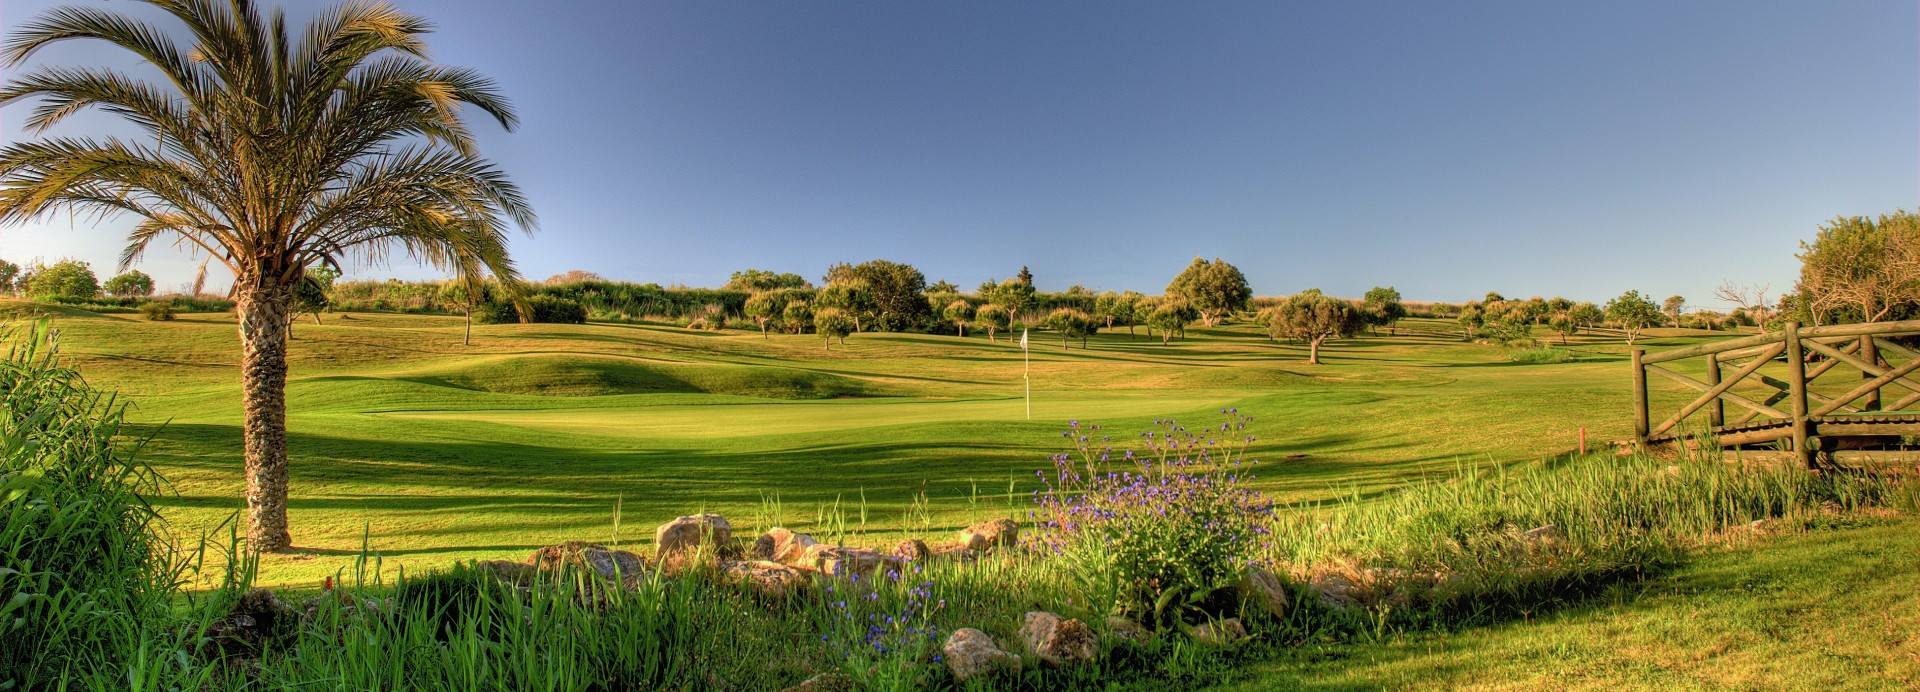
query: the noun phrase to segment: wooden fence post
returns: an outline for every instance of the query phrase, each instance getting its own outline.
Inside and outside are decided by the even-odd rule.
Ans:
[[[1721,365],[1718,353],[1709,353],[1707,357],[1707,384],[1716,388],[1722,381]],[[1710,425],[1717,429],[1725,424],[1725,414],[1724,399],[1717,396],[1708,408]]]
[[[1642,361],[1646,350],[1642,348],[1633,348],[1631,352],[1635,415],[1635,435],[1636,443],[1643,452],[1646,448],[1650,427],[1646,373],[1645,366]]]
[[[1791,424],[1793,451],[1804,467],[1813,468],[1814,451],[1809,448],[1809,427],[1804,355],[1799,336],[1799,322],[1789,322],[1784,327],[1784,341],[1792,419]]]
[[[1880,366],[1879,359],[1877,353],[1877,347],[1873,336],[1869,334],[1860,336],[1860,348],[1859,357],[1870,365]],[[1880,388],[1876,387],[1866,394],[1862,407],[1865,411],[1879,411],[1882,405]],[[1873,380],[1876,376],[1869,372],[1863,371],[1862,378],[1866,380]]]

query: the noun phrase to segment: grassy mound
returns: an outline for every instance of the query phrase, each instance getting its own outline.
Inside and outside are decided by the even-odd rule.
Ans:
[[[797,400],[873,395],[873,386],[851,378],[797,368],[759,367],[735,364],[661,364],[626,358],[540,355],[498,358],[420,377],[417,381],[493,393],[556,396],[592,396],[665,393],[710,394]]]

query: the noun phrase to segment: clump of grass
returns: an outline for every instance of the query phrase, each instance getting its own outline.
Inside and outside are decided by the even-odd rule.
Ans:
[[[1510,362],[1529,364],[1555,364],[1571,362],[1575,360],[1574,354],[1568,350],[1550,346],[1540,346],[1529,348],[1507,349],[1506,356]]]

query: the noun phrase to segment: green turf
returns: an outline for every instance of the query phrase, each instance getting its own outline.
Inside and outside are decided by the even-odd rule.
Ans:
[[[1504,349],[1462,342],[1443,321],[1409,320],[1396,336],[1371,336],[1330,344],[1322,366],[1307,365],[1303,346],[1271,343],[1252,325],[1198,329],[1169,345],[1121,333],[1097,335],[1083,351],[1039,334],[1032,350],[1033,419],[1025,418],[1021,350],[1003,338],[860,333],[826,351],[817,337],[627,325],[509,325],[476,327],[473,345],[462,345],[459,318],[354,313],[298,324],[290,350],[291,519],[297,552],[265,559],[261,583],[306,586],[347,565],[365,536],[389,566],[434,567],[459,559],[522,557],[532,548],[564,540],[645,541],[662,520],[699,510],[723,512],[745,531],[776,521],[804,527],[836,500],[875,542],[898,530],[916,495],[927,495],[935,528],[953,528],[985,514],[1022,511],[1028,484],[1070,419],[1098,422],[1122,439],[1164,416],[1204,424],[1228,406],[1255,416],[1264,488],[1291,502],[1384,492],[1423,474],[1451,472],[1461,461],[1536,459],[1570,451],[1582,426],[1595,445],[1630,434],[1625,346],[1616,339],[1575,338],[1573,363],[1510,364]],[[174,484],[177,495],[156,500],[182,537],[208,530],[240,508],[241,472],[236,330],[230,315],[187,315],[172,323],[54,308],[60,344],[94,383],[128,395],[140,431],[154,435],[146,454]],[[1696,343],[1705,333],[1655,331],[1654,348]],[[782,515],[762,509],[776,496]]]
[[[1780,689],[1864,690],[1914,689],[1920,681],[1920,524],[1910,519],[1896,524],[1794,535],[1702,558],[1670,574],[1643,582],[1617,585],[1588,603],[1531,620],[1461,632],[1393,638],[1383,644],[1301,649],[1295,661],[1261,664],[1248,671],[1249,680],[1230,690],[1309,689]]]

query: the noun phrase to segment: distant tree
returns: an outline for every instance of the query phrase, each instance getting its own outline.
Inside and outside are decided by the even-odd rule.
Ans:
[[[1295,339],[1308,343],[1310,350],[1309,363],[1320,364],[1318,353],[1323,343],[1330,338],[1345,338],[1356,335],[1365,322],[1360,312],[1350,303],[1314,292],[1302,293],[1288,298],[1273,308],[1269,320],[1269,333],[1274,336]]]
[[[1578,331],[1579,323],[1566,313],[1558,313],[1549,320],[1548,326],[1551,331],[1559,334],[1562,345],[1568,344],[1567,338]]]
[[[1768,333],[1767,321],[1773,310],[1766,297],[1770,286],[1765,284],[1758,285],[1736,284],[1727,280],[1714,290],[1714,294],[1717,299],[1739,306],[1734,312],[1740,313],[1747,324],[1758,327],[1763,335]]]
[[[826,277],[828,288],[838,286],[861,287],[867,292],[876,329],[882,331],[896,331],[925,324],[932,314],[925,298],[926,281],[923,274],[910,265],[877,259],[855,265],[837,264],[830,268]]]
[[[810,289],[814,287],[803,277],[794,273],[777,273],[770,270],[748,269],[733,272],[722,289],[747,292],[759,292],[789,289]]]
[[[1093,291],[1081,284],[1076,283],[1069,286],[1065,293],[1071,296],[1090,296],[1094,295]]]
[[[1662,311],[1667,314],[1676,328],[1680,326],[1680,317],[1684,308],[1686,300],[1683,296],[1675,295],[1665,299],[1662,304]]]
[[[468,276],[456,275],[440,285],[437,295],[438,300],[446,304],[459,305],[465,317],[465,323],[463,335],[463,345],[471,345],[471,335],[474,311],[480,306],[494,301],[491,292],[481,276]]]
[[[1489,304],[1505,302],[1507,299],[1500,293],[1494,291],[1490,291],[1484,295],[1482,302],[1484,304]]]
[[[319,313],[330,305],[329,294],[333,283],[340,275],[340,271],[324,266],[306,268],[301,279],[291,285],[291,293],[288,304],[287,318],[290,338],[292,324],[301,313],[310,314],[316,325],[321,324]]]
[[[1590,302],[1581,302],[1571,307],[1568,311],[1568,316],[1579,326],[1590,331],[1606,319],[1605,313],[1601,308]]]
[[[975,325],[988,329],[990,341],[994,341],[997,331],[1009,329],[1012,313],[1005,307],[998,304],[989,303],[981,306],[976,310],[973,320]]]
[[[75,260],[61,260],[49,266],[37,266],[31,269],[26,281],[26,293],[35,300],[83,300],[97,297],[100,291],[96,276],[86,263]]]
[[[763,340],[770,339],[768,328],[770,323],[780,318],[788,303],[787,293],[779,290],[760,290],[751,294],[744,304],[742,310],[743,314],[757,323],[763,334]]]
[[[1036,305],[1037,301],[1036,293],[1030,282],[1015,278],[998,283],[986,296],[989,301],[1006,308],[1012,318],[1018,318]]]
[[[943,317],[957,326],[959,336],[964,338],[966,326],[974,318],[976,311],[972,304],[964,300],[956,299],[947,304],[943,312]]]
[[[596,273],[577,269],[549,276],[543,283],[550,285],[584,282],[602,282],[607,279]]]
[[[1371,288],[1365,295],[1363,304],[1365,321],[1371,327],[1387,327],[1394,335],[1394,325],[1407,315],[1407,310],[1401,302],[1401,295],[1393,286]]]
[[[1507,301],[1508,309],[1486,320],[1479,330],[1483,339],[1509,346],[1531,346],[1537,343],[1532,336],[1533,323],[1531,317],[1531,311],[1526,308],[1524,303]]]
[[[1487,317],[1481,303],[1475,302],[1469,302],[1462,306],[1456,319],[1461,325],[1467,337],[1472,338],[1476,336],[1480,327],[1485,323]]]
[[[1087,313],[1068,308],[1062,308],[1052,311],[1047,317],[1045,323],[1048,328],[1057,331],[1062,337],[1063,349],[1067,348],[1069,339],[1076,338],[1082,341],[1083,350],[1086,346],[1086,339],[1094,330],[1098,323]]]
[[[805,300],[797,298],[789,298],[781,314],[782,320],[786,327],[794,334],[801,334],[813,321],[813,311],[811,305]]]
[[[1628,345],[1632,345],[1642,330],[1658,322],[1661,316],[1660,307],[1640,294],[1637,290],[1631,290],[1608,302],[1605,308],[1606,317],[1619,326],[1625,333]]]
[[[1116,293],[1112,291],[1105,291],[1095,301],[1095,315],[1110,331],[1116,323],[1129,325],[1130,335],[1136,301],[1140,295],[1131,291],[1124,293]]]
[[[1574,304],[1571,300],[1561,297],[1556,297],[1546,300],[1549,313],[1556,314],[1565,313],[1572,309]]]
[[[830,350],[832,340],[837,338],[844,345],[846,336],[854,331],[854,321],[842,309],[829,307],[815,310],[813,314],[813,322],[816,333],[820,334],[823,338],[826,350]]]
[[[1035,287],[1033,275],[1026,266],[1023,266],[1014,279],[1030,289]]]
[[[1546,299],[1536,296],[1527,300],[1523,306],[1525,318],[1533,325],[1542,324],[1551,314],[1550,307]]]
[[[150,297],[154,292],[154,282],[150,276],[137,270],[131,270],[106,280],[101,288],[107,295],[118,298]]]
[[[1806,314],[1816,324],[1881,321],[1898,312],[1920,306],[1920,215],[1901,210],[1872,219],[1858,216],[1838,218],[1820,226],[1813,243],[1802,242],[1798,258],[1803,262],[1796,291]]]
[[[926,287],[926,293],[931,294],[958,294],[960,290],[958,286],[946,280],[942,280],[930,285]]]
[[[1150,338],[1153,327],[1150,323],[1151,316],[1159,305],[1156,300],[1136,293],[1132,306],[1132,314],[1128,322],[1130,337],[1134,336],[1134,325],[1147,325]]]
[[[874,303],[871,290],[864,283],[853,280],[847,280],[840,283],[830,284],[818,290],[814,295],[813,302],[816,314],[820,309],[830,308],[840,310],[843,316],[852,321],[854,330],[862,331],[864,318],[874,312]]]
[[[11,293],[18,289],[16,283],[20,278],[21,266],[5,260],[0,260],[0,293]]]
[[[1157,305],[1147,319],[1147,324],[1152,328],[1161,330],[1164,345],[1168,344],[1176,332],[1184,334],[1184,328],[1199,317],[1198,311],[1183,301],[1175,300],[1168,300]]]
[[[1204,324],[1210,328],[1235,311],[1246,309],[1252,296],[1250,286],[1240,270],[1218,258],[1210,262],[1197,256],[1167,287],[1166,292],[1168,296],[1182,299],[1197,311]]]

